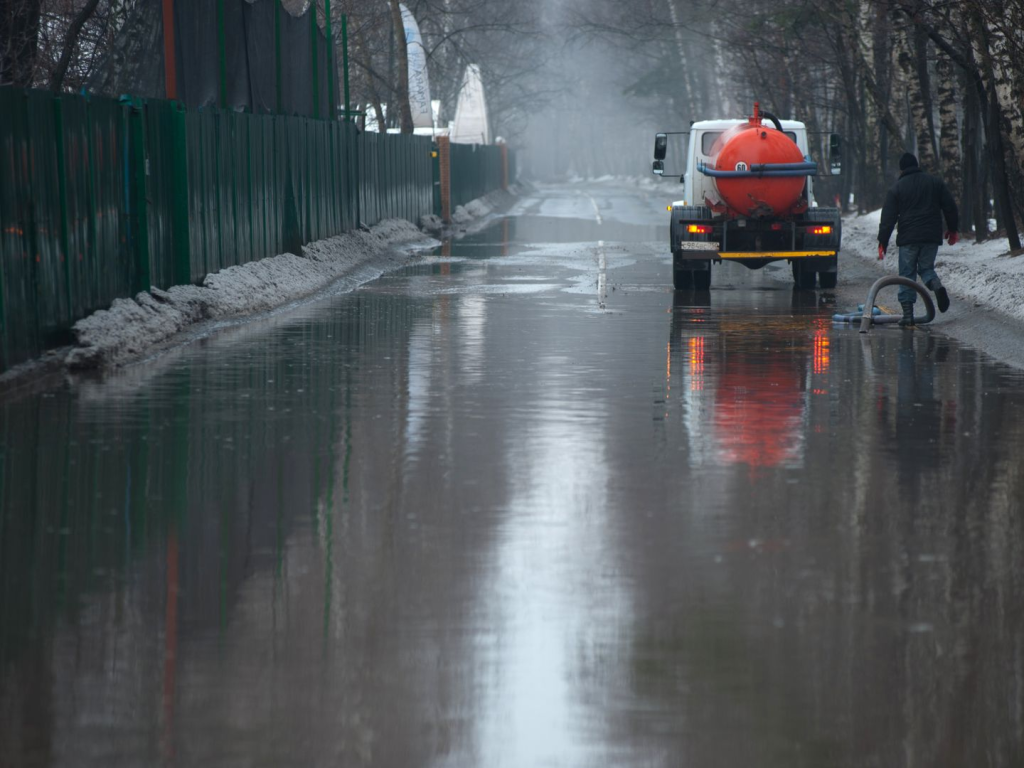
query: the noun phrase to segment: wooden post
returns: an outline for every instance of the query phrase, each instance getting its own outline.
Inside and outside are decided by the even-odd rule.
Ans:
[[[451,224],[451,194],[450,171],[450,136],[438,136],[437,141],[439,157],[440,173],[441,217],[446,224]]]

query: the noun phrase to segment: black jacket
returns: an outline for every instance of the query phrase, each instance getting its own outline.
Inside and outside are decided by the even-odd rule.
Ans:
[[[897,245],[942,243],[944,231],[942,219],[945,215],[946,230],[958,232],[958,208],[944,182],[914,167],[905,171],[888,193],[882,212],[877,242],[887,247],[893,230],[898,221]]]

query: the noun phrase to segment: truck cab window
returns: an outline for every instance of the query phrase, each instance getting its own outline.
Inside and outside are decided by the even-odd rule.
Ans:
[[[722,135],[722,131],[709,131],[703,133],[701,137],[701,154],[705,156],[710,156],[712,147],[717,139]]]

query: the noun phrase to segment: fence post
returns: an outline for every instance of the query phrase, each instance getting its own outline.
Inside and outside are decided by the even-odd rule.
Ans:
[[[450,160],[451,156],[450,137],[446,136],[439,136],[437,140],[439,157],[440,197],[440,213],[443,223],[451,224],[451,171]]]
[[[508,147],[504,143],[500,145],[501,149],[502,175],[502,189],[507,190],[509,186],[509,164]]]
[[[174,103],[170,112],[171,128],[172,197],[171,235],[173,260],[172,264],[173,284],[184,285],[191,283],[190,238],[190,228],[188,198],[188,166],[186,120],[185,108],[179,103]]]

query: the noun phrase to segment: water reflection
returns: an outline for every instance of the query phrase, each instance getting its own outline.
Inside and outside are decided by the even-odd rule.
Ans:
[[[779,466],[798,467],[802,465],[807,415],[812,397],[827,394],[827,376],[829,368],[829,330],[823,318],[809,319],[806,314],[779,314],[717,313],[712,310],[711,292],[676,291],[674,295],[666,381],[666,401],[674,397],[686,405],[682,413],[690,446],[691,466],[742,464],[754,469]],[[814,331],[807,334],[809,322]]]
[[[101,382],[82,382],[1,404],[0,428],[0,753],[14,765],[307,765],[965,765],[984,753],[992,765],[1010,765],[1024,747],[1018,713],[1024,706],[1024,617],[1021,612],[1024,379],[924,330],[881,329],[867,337],[831,325],[821,299],[738,278],[739,290],[668,294],[657,260],[602,257],[589,246],[564,250],[543,276],[557,287],[537,294],[478,290],[520,283],[524,263],[515,257],[413,266],[359,291],[221,337]],[[558,290],[589,269],[596,275],[589,294]],[[424,280],[445,284],[444,293],[418,290]]]
[[[808,314],[786,316],[782,307],[738,317],[735,297],[714,294],[710,307],[677,293],[672,309],[664,432],[667,455],[687,455],[690,467],[673,484],[689,515],[653,524],[643,564],[634,655],[638,692],[650,710],[680,713],[672,725],[636,721],[647,737],[660,742],[682,762],[721,765],[963,765],[995,743],[996,764],[1011,765],[1022,744],[1022,726],[1012,713],[1022,705],[1019,636],[1024,616],[1013,595],[1024,570],[1010,551],[1023,542],[1020,514],[1024,476],[1015,457],[1024,441],[1021,375],[983,365],[975,353],[928,333],[892,330],[866,339]],[[729,389],[743,389],[746,424],[737,423]],[[661,579],[671,561],[679,564],[672,582]],[[733,445],[757,446],[744,454],[727,449]],[[800,463],[791,459],[800,444]]]

